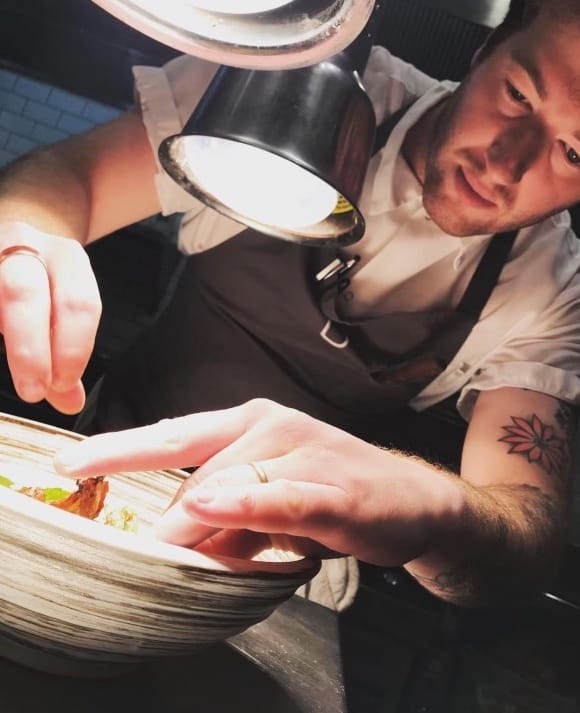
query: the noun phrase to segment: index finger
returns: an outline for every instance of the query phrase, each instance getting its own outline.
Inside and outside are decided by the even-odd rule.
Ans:
[[[101,302],[98,285],[87,255],[83,248],[76,242],[71,242],[66,250],[61,248],[53,259],[49,260],[52,294],[52,328],[51,341],[52,363],[52,388],[59,393],[67,393],[76,387],[84,372],[92,353],[101,314]]]
[[[249,426],[248,411],[244,405],[224,410],[199,413],[173,419],[166,419],[152,425],[128,430],[96,435],[67,447],[57,453],[54,460],[54,466],[59,473],[75,478],[110,474],[115,472],[187,467],[201,464],[228,445],[242,436]]]

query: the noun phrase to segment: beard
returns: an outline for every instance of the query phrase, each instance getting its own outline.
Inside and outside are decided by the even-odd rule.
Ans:
[[[455,172],[459,170],[456,163],[447,167],[443,162],[432,161],[427,167],[423,189],[423,205],[426,212],[435,224],[444,232],[455,237],[466,237],[509,232],[534,225],[567,209],[567,205],[563,204],[551,210],[541,212],[515,213],[511,207],[511,200],[501,200],[501,192],[498,198],[498,204],[483,211],[473,210],[463,204],[453,190],[449,190],[448,186],[454,181]]]
[[[493,202],[488,206],[472,205],[463,198],[458,190],[458,185],[463,179],[460,175],[465,168],[472,176],[480,177],[484,183],[487,169],[486,159],[479,152],[469,148],[455,148],[453,139],[464,132],[456,132],[462,107],[465,85],[461,85],[446,102],[437,115],[430,133],[423,183],[423,206],[429,216],[442,231],[457,238],[506,232],[534,225],[567,208],[567,204],[562,204],[548,211],[532,211],[533,206],[525,206],[525,210],[513,208],[522,185],[496,185],[493,189]]]
[[[498,194],[498,206],[484,210],[480,210],[464,203],[456,189],[456,178],[461,166],[468,167],[473,174],[482,175],[485,171],[485,164],[472,152],[467,149],[453,149],[453,139],[461,110],[466,85],[461,85],[446,102],[439,112],[433,125],[426,159],[423,186],[423,205],[427,213],[440,229],[449,234],[458,237],[489,234],[517,227],[497,219],[506,212],[499,207],[507,204],[507,195],[500,202]]]

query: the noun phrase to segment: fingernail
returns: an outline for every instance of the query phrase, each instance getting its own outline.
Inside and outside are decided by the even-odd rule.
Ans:
[[[53,459],[53,465],[57,473],[64,475],[74,474],[81,466],[81,462],[75,454],[75,445],[71,448],[68,448],[63,451],[56,453]]]
[[[23,400],[31,402],[37,402],[43,399],[46,393],[46,384],[39,380],[29,379],[25,379],[18,382],[17,389],[18,393]]]

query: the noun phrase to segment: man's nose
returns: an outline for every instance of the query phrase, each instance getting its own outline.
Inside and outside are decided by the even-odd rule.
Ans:
[[[527,119],[525,121],[515,122],[499,133],[489,148],[487,154],[487,167],[489,176],[498,184],[509,185],[519,183],[538,158],[541,152],[543,131],[540,125],[535,121]]]

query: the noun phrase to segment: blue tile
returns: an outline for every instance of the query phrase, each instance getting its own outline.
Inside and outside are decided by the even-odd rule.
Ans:
[[[5,149],[19,156],[28,153],[37,147],[38,144],[29,139],[12,134],[7,141]]]
[[[43,102],[48,99],[51,89],[49,85],[24,77],[19,77],[15,83],[14,90],[16,93],[28,98]]]
[[[11,90],[16,83],[18,76],[12,72],[8,70],[4,69],[0,69],[0,88],[7,90]]]
[[[59,89],[53,88],[46,102],[51,107],[77,115],[81,115],[84,109],[86,102],[84,98]]]
[[[57,124],[57,127],[72,134],[80,133],[88,130],[94,127],[94,123],[67,113],[62,113]]]
[[[117,108],[105,105],[89,100],[88,100],[82,114],[86,118],[96,124],[109,121],[119,116],[122,112]]]
[[[14,160],[17,156],[8,151],[4,150],[5,149],[0,149],[0,167],[7,165],[9,163]]]
[[[26,104],[26,99],[13,93],[13,92],[0,89],[0,109],[4,109],[17,114],[21,114]]]
[[[57,125],[61,112],[46,105],[32,100],[28,100],[23,111],[23,115],[36,121],[53,127]]]
[[[22,136],[29,136],[32,132],[35,125],[33,121],[8,111],[2,110],[0,113],[0,127],[1,127]]]
[[[40,124],[37,124],[32,131],[31,138],[41,144],[50,144],[66,138],[70,135],[69,134],[60,130]]]

